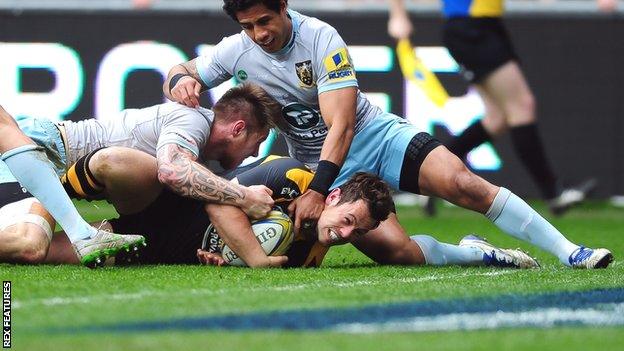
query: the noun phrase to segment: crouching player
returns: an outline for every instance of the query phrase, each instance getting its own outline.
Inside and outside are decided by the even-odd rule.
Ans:
[[[296,234],[291,248],[285,254],[288,259],[286,267],[315,267],[320,265],[329,247],[350,242],[380,264],[436,264],[511,266],[525,268],[538,266],[534,259],[520,251],[499,249],[477,238],[466,238],[460,246],[438,243],[441,247],[454,252],[445,263],[439,260],[429,261],[417,243],[406,236],[399,238],[365,233],[375,228],[391,214],[394,208],[389,187],[377,176],[365,173],[357,173],[345,183],[331,192],[326,200],[324,209],[315,227],[304,228]],[[238,207],[212,204],[179,196],[164,190],[159,198],[143,211],[109,220],[110,229],[123,233],[138,231],[144,233],[149,244],[136,259],[123,254],[116,256],[116,263],[135,262],[147,264],[191,264],[199,262],[219,265],[224,263],[215,245],[209,245],[219,240],[209,228],[215,227],[217,233],[235,230],[251,231],[250,221]],[[276,205],[284,209],[309,186],[313,173],[299,161],[290,158],[270,156],[232,174],[232,181],[244,185],[264,185],[271,189]],[[65,235],[55,235],[47,262],[54,263],[75,263],[75,258],[71,256]],[[255,242],[238,244],[246,249],[245,245],[260,246]],[[228,246],[233,247],[229,241]]]

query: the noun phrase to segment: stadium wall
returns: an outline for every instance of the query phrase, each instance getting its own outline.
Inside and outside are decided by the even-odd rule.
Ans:
[[[123,108],[146,106],[164,101],[161,90],[163,76],[172,65],[207,51],[224,36],[239,31],[239,27],[219,12],[47,11],[0,11],[0,103],[15,115],[36,115],[53,119],[114,118],[114,113]],[[623,32],[624,20],[620,15],[611,16],[553,14],[516,14],[506,20],[529,81],[537,97],[539,122],[549,156],[565,184],[570,184],[595,176],[600,183],[595,196],[602,198],[624,193],[624,148],[623,93],[624,71],[619,68],[624,52]],[[414,42],[426,63],[435,71],[453,98],[445,109],[437,109],[414,87],[404,82],[393,54],[393,44],[386,32],[386,15],[382,13],[319,13],[312,13],[336,27],[348,44],[356,49],[352,50],[361,88],[385,109],[408,117],[443,140],[462,129],[482,114],[482,105],[460,77],[453,62],[440,46],[440,17],[429,14],[414,17],[416,32]],[[537,196],[536,188],[514,155],[508,137],[503,137],[491,147],[485,147],[470,156],[469,160],[478,173],[525,196]],[[203,99],[205,104],[218,97],[227,86],[214,90]],[[278,142],[274,148],[279,152],[285,152],[284,143]]]

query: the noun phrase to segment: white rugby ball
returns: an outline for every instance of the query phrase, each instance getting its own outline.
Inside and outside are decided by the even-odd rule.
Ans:
[[[284,213],[273,209],[265,218],[252,221],[252,229],[258,241],[268,256],[277,256],[285,254],[292,244],[294,235],[293,230],[293,224],[291,219]],[[238,266],[247,266],[245,262],[224,243],[221,249],[221,254],[223,258],[229,265]]]

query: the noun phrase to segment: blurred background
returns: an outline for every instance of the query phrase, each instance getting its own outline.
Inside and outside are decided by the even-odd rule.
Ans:
[[[122,109],[148,106],[165,101],[160,88],[168,70],[174,65],[210,51],[223,37],[240,31],[240,27],[221,12],[220,0],[0,0],[0,103],[15,116],[32,115],[58,120],[91,118],[109,118]],[[624,53],[622,5],[607,13],[599,10],[595,0],[508,0],[504,18],[522,62],[522,67],[537,98],[539,123],[549,157],[564,181],[572,184],[595,176],[600,184],[593,197],[618,199],[624,192],[624,73],[620,68]],[[412,40],[421,59],[438,77],[452,97],[444,107],[437,107],[417,88],[403,79],[396,61],[394,43],[387,33],[387,6],[385,0],[289,0],[290,8],[320,18],[336,27],[350,47],[362,91],[385,110],[404,116],[442,140],[460,132],[483,114],[482,102],[459,75],[459,67],[441,44],[441,18],[439,0],[407,0],[415,30]],[[482,145],[468,156],[469,165],[479,174],[524,196],[538,197],[537,190],[514,154],[506,135],[492,144]],[[236,81],[232,80],[206,94],[202,103],[208,106]],[[283,142],[278,138],[276,142],[265,146],[265,152],[285,153]]]

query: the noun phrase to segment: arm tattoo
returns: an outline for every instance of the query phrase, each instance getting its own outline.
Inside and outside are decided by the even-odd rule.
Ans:
[[[245,194],[241,187],[226,180],[216,175],[206,168],[194,160],[194,155],[187,150],[175,144],[169,144],[160,148],[158,152],[158,177],[161,182],[165,184],[176,193],[183,196],[214,203],[236,205],[245,198]]]

